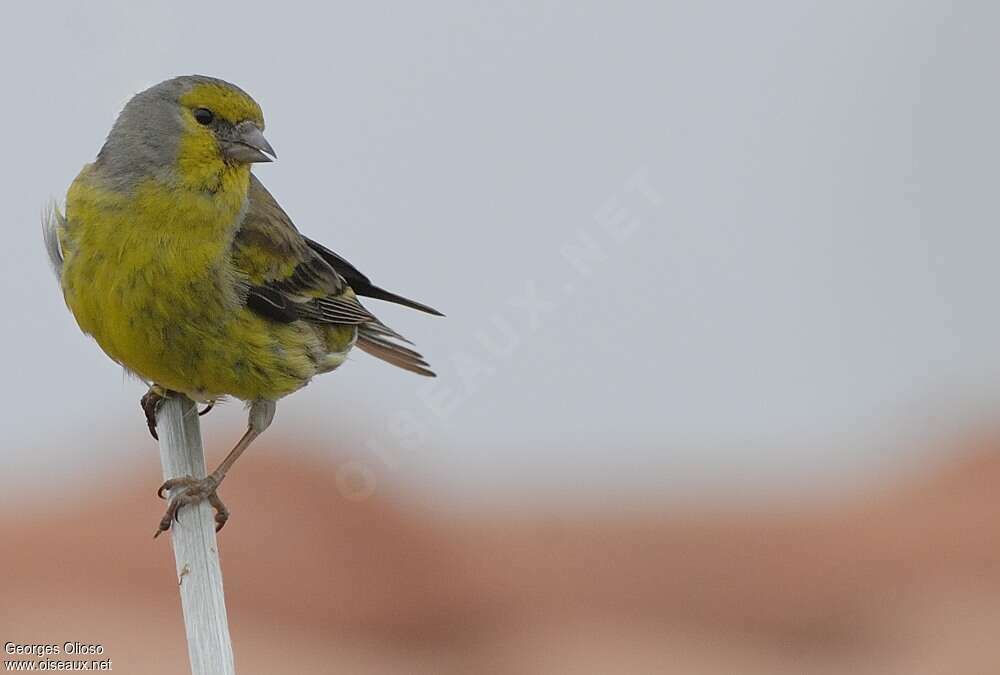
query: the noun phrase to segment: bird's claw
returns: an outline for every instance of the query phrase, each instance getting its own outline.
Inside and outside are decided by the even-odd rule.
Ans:
[[[159,408],[170,393],[159,385],[153,384],[149,389],[146,394],[141,397],[140,404],[145,416],[148,428],[150,433],[155,440],[158,440],[157,425],[157,413]]]
[[[215,511],[216,533],[223,528],[229,518],[229,512],[217,494],[218,480],[211,475],[202,479],[198,479],[188,476],[166,480],[157,491],[157,496],[163,499],[167,498],[165,493],[178,491],[170,497],[168,507],[153,538],[170,529],[173,522],[179,522],[179,511],[182,506],[197,504],[207,499]]]

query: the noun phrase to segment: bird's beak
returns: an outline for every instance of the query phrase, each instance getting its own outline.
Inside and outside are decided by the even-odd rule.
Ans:
[[[235,127],[235,136],[222,142],[222,150],[226,157],[234,161],[245,163],[270,162],[276,157],[276,153],[264,136],[260,128],[251,122],[242,122]]]

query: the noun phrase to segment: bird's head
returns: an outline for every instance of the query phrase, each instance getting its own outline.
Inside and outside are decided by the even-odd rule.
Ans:
[[[222,188],[227,173],[247,174],[252,163],[272,161],[276,154],[263,134],[264,124],[262,111],[257,102],[239,87],[224,81],[203,76],[181,76],[158,84],[134,96],[122,110],[96,162],[122,183],[131,183],[152,176],[178,182],[190,188],[213,190]]]

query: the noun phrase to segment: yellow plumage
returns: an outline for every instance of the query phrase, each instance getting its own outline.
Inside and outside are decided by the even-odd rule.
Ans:
[[[65,298],[80,327],[114,360],[160,390],[176,391],[205,402],[229,395],[251,402],[249,430],[224,464],[206,480],[185,479],[185,498],[175,494],[168,517],[182,504],[211,496],[235,457],[270,423],[276,400],[306,385],[314,375],[339,367],[354,344],[385,361],[423,375],[433,375],[420,355],[399,343],[406,340],[380,322],[357,301],[360,293],[437,314],[436,310],[380,289],[335,253],[301,235],[271,195],[251,173],[250,166],[274,154],[262,134],[264,125],[260,107],[243,90],[219,80],[195,76],[171,79],[138,95],[124,109],[96,161],[83,169],[68,191],[65,216],[46,240],[58,269]],[[170,527],[167,516],[159,530]]]
[[[70,225],[59,233],[65,257],[63,283],[66,300],[82,329],[94,337],[109,356],[144,379],[204,401],[228,395],[247,400],[279,398],[303,386],[318,370],[317,364],[329,350],[343,349],[343,345],[325,345],[320,332],[302,323],[277,324],[248,310],[240,296],[241,271],[233,265],[231,250],[249,185],[249,171],[243,166],[244,180],[228,180],[229,189],[211,196],[185,191],[167,191],[145,183],[131,195],[114,194],[95,185],[88,168],[76,179],[67,196],[66,220]]]

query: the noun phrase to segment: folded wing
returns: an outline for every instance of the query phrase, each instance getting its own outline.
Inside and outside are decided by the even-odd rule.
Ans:
[[[368,353],[396,366],[426,376],[434,375],[421,355],[398,342],[410,342],[381,322],[357,301],[360,292],[347,277],[352,278],[372,297],[379,297],[435,314],[436,310],[380,289],[352,266],[334,253],[301,235],[287,215],[257,178],[251,176],[248,208],[243,224],[233,240],[232,264],[248,284],[246,303],[249,309],[271,320],[285,323],[301,320],[318,325],[354,325],[358,328],[357,346]],[[330,263],[331,259],[341,261],[349,271],[346,277]]]

